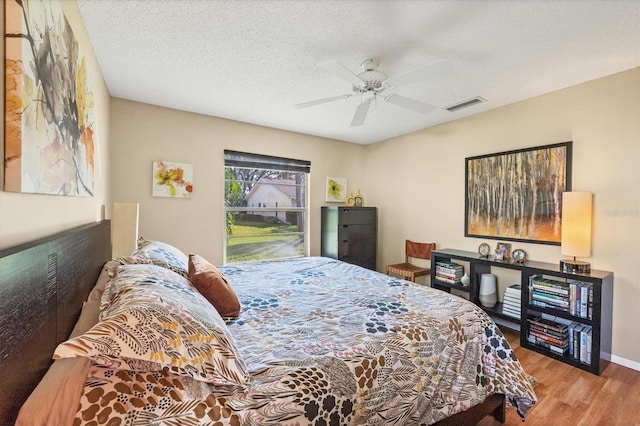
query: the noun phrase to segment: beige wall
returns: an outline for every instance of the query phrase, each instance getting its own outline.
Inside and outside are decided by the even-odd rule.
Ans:
[[[185,251],[197,252],[219,265],[223,259],[223,149],[230,149],[310,160],[312,164],[311,189],[311,255],[319,254],[319,207],[324,204],[324,181],[326,176],[343,176],[349,178],[349,188],[362,188],[366,205],[379,207],[379,241],[378,268],[401,259],[405,238],[436,242],[440,248],[449,247],[475,251],[482,239],[464,238],[464,157],[573,140],[573,189],[594,192],[594,223],[592,268],[615,271],[613,360],[640,370],[640,275],[639,270],[640,218],[640,69],[632,70],[373,145],[363,146],[323,139],[117,99],[112,100],[112,200],[140,203],[141,235],[170,242]],[[151,197],[151,162],[161,159],[194,164],[194,195],[189,201]],[[524,248],[531,259],[555,263],[561,258],[559,246],[513,243],[514,247]],[[513,283],[519,276],[496,271],[503,286]]]
[[[109,110],[110,96],[95,57],[75,2],[62,2],[63,9],[78,41],[86,56],[93,78],[93,91],[95,99],[96,127],[96,140],[94,197],[67,197],[47,195],[11,193],[0,191],[0,249],[12,246],[75,226],[102,219],[105,214],[105,206],[110,203],[109,154]],[[0,157],[4,159],[4,125],[2,129],[2,139],[0,143]],[[0,7],[0,20],[4,34],[4,7]],[[4,78],[0,78],[0,87],[4,92]],[[4,102],[1,102],[2,115],[4,118]],[[0,43],[2,53],[4,57],[4,43]],[[2,177],[0,177],[0,188],[3,184]]]
[[[573,140],[573,189],[594,192],[594,226],[592,267],[614,271],[614,360],[640,370],[640,250],[640,186],[638,169],[640,165],[640,68],[366,147],[115,99],[110,98],[74,2],[63,2],[63,7],[92,68],[97,119],[96,196],[89,198],[63,197],[0,192],[0,249],[61,230],[110,216],[111,201],[140,203],[140,234],[146,237],[170,242],[187,252],[197,252],[219,265],[223,258],[223,149],[230,149],[310,160],[312,164],[310,216],[310,254],[319,255],[319,211],[324,202],[325,176],[348,177],[350,189],[360,188],[365,196],[365,204],[379,206],[379,270],[387,263],[401,260],[405,238],[437,242],[438,246],[474,250],[482,239],[464,238],[464,157]],[[194,164],[194,194],[189,201],[151,197],[151,163],[160,159]],[[561,255],[557,246],[514,243],[514,247],[524,248],[532,259],[557,263]],[[4,22],[4,9],[0,7],[0,22]],[[4,134],[0,149],[3,156]]]
[[[112,198],[114,202],[136,202],[140,204],[140,235],[146,238],[167,241],[184,251],[200,254],[216,265],[223,263],[224,231],[223,193],[224,187],[224,149],[279,156],[311,161],[310,192],[310,253],[318,256],[320,252],[320,206],[325,205],[324,188],[327,176],[347,177],[349,188],[363,188],[365,146],[309,136],[212,117],[163,108],[114,98],[111,111],[112,159]],[[190,200],[152,197],[152,163],[155,159],[193,164],[194,190]]]
[[[495,241],[464,237],[465,157],[573,140],[573,189],[592,192],[594,196],[593,234],[591,268],[614,271],[614,293],[613,346],[614,360],[631,362],[634,368],[640,369],[640,225],[640,184],[638,171],[640,164],[640,68],[628,71],[428,129],[369,146],[365,154],[369,203],[379,207],[379,242],[378,265],[399,261],[402,257],[404,238],[436,242],[439,248],[455,248],[475,251],[480,242],[487,241],[494,247]],[[561,258],[560,247],[513,242],[512,247],[522,247],[532,260],[556,263]],[[513,283],[513,276],[503,279],[503,286]]]

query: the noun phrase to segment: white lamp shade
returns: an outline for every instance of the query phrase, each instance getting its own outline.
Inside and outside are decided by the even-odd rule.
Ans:
[[[592,210],[592,194],[588,192],[564,192],[562,202],[561,252],[563,255],[577,257],[587,257],[591,255]]]
[[[138,221],[139,207],[138,203],[113,203],[112,234],[112,257],[123,257],[128,256],[137,248],[138,230]]]

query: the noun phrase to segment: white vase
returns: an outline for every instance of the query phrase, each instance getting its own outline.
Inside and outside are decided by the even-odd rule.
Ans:
[[[463,286],[468,287],[470,283],[470,279],[469,275],[465,272],[463,276],[461,278],[461,282]]]
[[[492,274],[482,274],[480,283],[479,294],[479,299],[482,306],[489,308],[493,308],[497,302],[497,295],[496,276]]]

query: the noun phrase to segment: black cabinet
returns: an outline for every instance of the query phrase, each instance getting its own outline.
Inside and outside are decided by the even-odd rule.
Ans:
[[[492,256],[483,257],[473,252],[451,249],[432,251],[431,286],[449,292],[453,289],[469,294],[469,299],[492,316],[520,324],[520,342],[521,346],[593,373],[600,374],[611,355],[612,333],[613,272],[593,270],[588,274],[567,273],[560,270],[559,264],[554,264],[531,261],[517,263],[511,260],[495,260]],[[481,274],[491,273],[492,268],[503,268],[521,271],[521,318],[514,318],[502,313],[502,302],[491,308],[482,307],[479,302],[479,285]],[[470,282],[468,287],[439,280],[435,273],[436,261],[452,262],[461,261],[466,264]],[[576,306],[580,304],[584,305],[582,313]],[[578,291],[582,293],[582,300],[577,295]]]
[[[373,207],[356,207],[330,206],[321,208],[321,255],[364,267],[376,271],[377,233],[377,209]]]

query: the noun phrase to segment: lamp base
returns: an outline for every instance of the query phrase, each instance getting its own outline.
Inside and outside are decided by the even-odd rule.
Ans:
[[[565,260],[560,260],[560,268],[562,272],[585,274],[590,273],[590,263],[574,259],[569,259]]]

